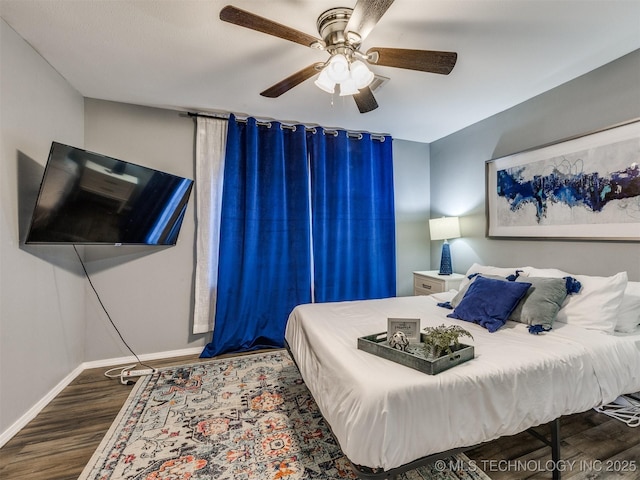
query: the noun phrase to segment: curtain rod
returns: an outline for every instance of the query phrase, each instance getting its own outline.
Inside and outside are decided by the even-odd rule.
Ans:
[[[231,113],[207,113],[187,112],[186,116],[193,118],[202,117],[220,119],[229,119]],[[348,136],[355,138],[362,138],[362,133],[369,133],[373,139],[384,142],[386,137],[391,135],[387,134],[383,134],[360,131],[353,131],[345,130]],[[293,128],[297,125],[303,124],[299,122],[293,123],[278,121],[282,126],[284,128]],[[322,127],[325,133],[337,136],[339,129]],[[304,125],[306,130],[315,133],[317,125]],[[259,125],[270,125],[272,120],[257,120]],[[246,122],[249,116],[241,116],[245,118],[239,118],[236,114],[236,120],[242,122]]]

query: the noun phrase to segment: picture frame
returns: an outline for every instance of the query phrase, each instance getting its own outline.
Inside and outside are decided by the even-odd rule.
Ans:
[[[486,162],[486,194],[487,238],[514,238],[584,240],[640,241],[640,119],[631,121],[602,130],[495,159]]]
[[[387,340],[397,331],[402,331],[406,336],[410,343],[420,343],[421,339],[420,332],[420,325],[421,321],[420,318],[388,318],[387,333]]]

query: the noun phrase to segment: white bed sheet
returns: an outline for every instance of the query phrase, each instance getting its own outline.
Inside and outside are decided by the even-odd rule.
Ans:
[[[584,411],[612,401],[620,395],[640,390],[640,334],[615,336],[556,322],[552,331],[543,335],[530,335],[525,325],[510,322],[495,333],[490,333],[481,326],[445,317],[449,311],[436,305],[437,298],[426,296],[360,301],[302,305],[295,308],[289,317],[285,337],[305,382],[334,433],[345,455],[357,465],[388,470],[426,456],[454,448],[471,446],[503,436],[515,434],[565,415]],[[471,332],[475,340],[462,342],[474,344],[475,359],[436,375],[428,375],[357,349],[357,337],[386,331],[388,317],[421,318],[421,327],[456,323]]]

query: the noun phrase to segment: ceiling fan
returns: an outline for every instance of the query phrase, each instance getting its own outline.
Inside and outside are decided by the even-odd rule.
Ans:
[[[374,47],[370,48],[364,53],[360,51],[360,45],[369,34],[395,0],[358,0],[354,8],[340,7],[330,9],[321,14],[317,20],[317,25],[320,39],[263,17],[230,5],[224,7],[220,13],[220,20],[274,36],[312,48],[326,51],[331,55],[327,63],[316,62],[293,74],[260,93],[264,97],[276,98],[308,79],[319,74],[316,84],[321,89],[333,93],[337,84],[340,89],[340,95],[352,95],[360,112],[365,113],[376,109],[378,105],[370,87],[375,75],[368,69],[367,64],[393,67],[447,75],[454,68],[457,58],[456,52]]]

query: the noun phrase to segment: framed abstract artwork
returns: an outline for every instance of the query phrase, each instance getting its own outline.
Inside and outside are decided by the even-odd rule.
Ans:
[[[561,239],[640,241],[640,121],[636,120],[597,132],[492,160],[486,162],[487,236],[491,238],[513,237]]]

